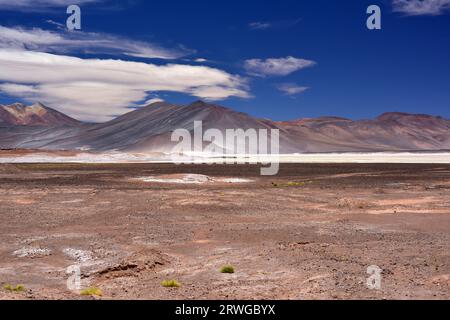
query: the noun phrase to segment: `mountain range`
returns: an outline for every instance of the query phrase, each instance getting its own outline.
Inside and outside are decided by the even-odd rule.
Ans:
[[[391,112],[382,115],[375,119],[355,121],[337,117],[326,117],[280,122],[256,118],[218,105],[198,101],[186,106],[158,102],[128,113],[106,123],[95,124],[83,123],[39,103],[29,106],[18,103],[6,106],[0,104],[0,149],[84,150],[103,151],[170,152],[175,143],[170,141],[173,130],[183,128],[193,132],[194,121],[203,121],[203,130],[214,128],[224,131],[226,129],[280,129],[280,153],[320,152],[357,152],[380,151],[433,151],[450,149],[450,120],[428,115]]]

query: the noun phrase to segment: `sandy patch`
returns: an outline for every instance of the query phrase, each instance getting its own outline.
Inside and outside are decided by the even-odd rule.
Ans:
[[[212,181],[211,178],[205,175],[190,174],[186,174],[184,175],[177,175],[157,176],[144,177],[140,178],[141,181],[148,182],[162,183],[181,184],[201,184],[206,183]]]
[[[194,174],[176,174],[174,175],[152,176],[148,177],[144,177],[138,178],[140,181],[147,182],[161,183],[174,184],[195,184],[218,183],[231,183],[229,184],[238,183],[249,183],[254,180],[247,179],[230,177],[232,178],[216,178],[204,175]]]
[[[60,202],[63,204],[72,204],[84,202],[86,200],[80,199],[76,199],[72,200],[64,201]]]
[[[219,179],[215,181],[217,181],[227,183],[249,183],[253,182],[253,180],[240,178],[226,178],[224,179]]]
[[[13,252],[13,255],[18,257],[21,258],[35,258],[49,256],[51,255],[51,250],[47,248],[31,247],[23,247]]]
[[[63,253],[70,258],[78,262],[79,263],[85,263],[92,260],[92,253],[89,251],[76,249],[70,248],[65,248],[64,250],[63,248]]]
[[[31,199],[18,199],[13,201],[15,202],[13,203],[20,205],[31,205],[37,202]]]

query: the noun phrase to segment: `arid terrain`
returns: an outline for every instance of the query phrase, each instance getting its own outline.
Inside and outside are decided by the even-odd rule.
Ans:
[[[450,299],[450,165],[382,164],[285,164],[277,177],[260,177],[258,166],[227,166],[150,164],[1,164],[0,173],[0,299],[92,299],[66,289],[67,268],[75,264],[81,267],[82,287],[96,287],[102,290],[105,299]],[[367,267],[375,265],[383,269],[381,290],[369,290],[366,285]],[[164,288],[160,282],[174,279],[181,283],[181,288]],[[218,271],[225,265],[234,265],[235,274],[223,274]],[[24,284],[24,292],[12,292],[2,287]]]

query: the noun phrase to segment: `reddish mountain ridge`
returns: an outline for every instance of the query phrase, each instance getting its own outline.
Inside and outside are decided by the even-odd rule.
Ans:
[[[81,122],[53,109],[47,107],[40,103],[37,103],[31,106],[26,106],[20,103],[16,103],[11,105],[0,105],[0,123],[8,125],[21,126],[49,126],[72,125],[76,125]]]
[[[336,117],[325,117],[282,122],[258,119],[246,114],[234,111],[220,106],[199,101],[185,106],[160,102],[132,111],[106,123],[96,124],[83,124],[56,111],[39,105],[24,110],[24,106],[16,104],[14,108],[0,108],[0,118],[9,125],[0,124],[0,148],[7,149],[13,148],[63,150],[71,150],[159,152],[170,152],[175,144],[171,140],[171,133],[181,128],[193,131],[194,121],[203,121],[203,130],[216,129],[223,131],[230,129],[280,129],[280,152],[287,154],[292,153],[405,151],[429,151],[450,150],[450,120],[428,115],[419,115],[403,113],[386,113],[375,119],[357,121]]]

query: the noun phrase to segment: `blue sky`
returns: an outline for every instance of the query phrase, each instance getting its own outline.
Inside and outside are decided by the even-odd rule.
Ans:
[[[427,0],[423,3],[413,0],[332,1],[328,0],[230,1],[126,1],[90,0],[78,1],[82,11],[82,30],[70,33],[65,30],[67,0],[21,1],[16,5],[0,0],[0,103],[40,100],[51,107],[87,121],[104,121],[116,115],[129,111],[129,107],[160,99],[175,103],[188,103],[198,99],[206,99],[255,116],[279,120],[334,115],[357,119],[374,117],[387,111],[436,114],[450,119],[450,0]],[[380,5],[382,12],[382,30],[369,31],[366,27],[366,9],[371,4]]]

